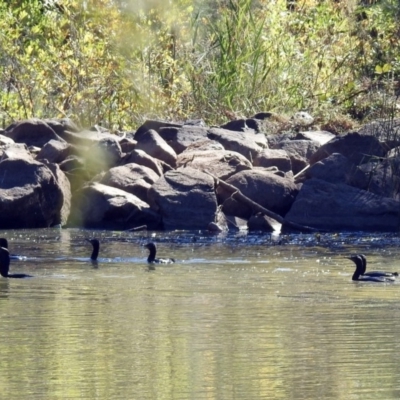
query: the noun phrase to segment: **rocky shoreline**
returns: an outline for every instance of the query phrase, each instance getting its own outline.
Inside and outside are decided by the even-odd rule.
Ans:
[[[81,131],[70,119],[33,119],[16,122],[0,133],[0,229],[38,228],[60,226],[118,230],[165,229],[225,231],[231,229],[247,229],[253,231],[398,231],[400,223],[400,164],[398,132],[400,121],[377,121],[364,126],[357,131],[337,136],[329,132],[311,130],[304,124],[294,124],[291,130],[276,135],[270,132],[271,113],[261,113],[251,118],[234,120],[220,127],[208,127],[200,120],[182,124],[151,120],[147,121],[134,132],[125,132],[121,135],[112,134],[99,127]],[[299,113],[298,118],[307,120],[308,115]]]

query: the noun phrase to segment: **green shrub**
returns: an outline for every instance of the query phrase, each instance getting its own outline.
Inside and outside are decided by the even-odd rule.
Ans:
[[[148,117],[179,120],[202,117],[209,123],[222,123],[228,114],[248,116],[261,110],[289,114],[304,108],[324,121],[345,120],[348,114],[361,119],[376,117],[382,108],[396,102],[400,67],[400,44],[398,22],[400,7],[396,0],[382,0],[361,6],[349,1],[329,1],[297,0],[289,10],[287,0],[220,0],[216,1],[184,0],[158,1],[76,0],[40,1],[18,0],[9,5],[5,2],[0,2],[0,117],[4,126],[17,119],[33,117],[70,117],[86,126],[101,124],[113,130],[131,129]]]

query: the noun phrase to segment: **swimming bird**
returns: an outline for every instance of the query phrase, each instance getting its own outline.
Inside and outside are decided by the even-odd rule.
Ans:
[[[394,275],[362,275],[365,271],[365,267],[363,257],[360,255],[353,255],[348,258],[354,262],[356,266],[356,269],[352,277],[352,281],[373,282],[392,282],[396,279]]]
[[[154,243],[150,242],[143,246],[146,247],[150,252],[147,261],[149,263],[169,264],[173,263],[176,261],[172,258],[164,259],[161,258],[157,259],[156,256],[156,247]]]
[[[367,265],[367,261],[365,255],[361,254],[357,255],[361,258],[363,265],[363,271],[362,275],[364,276],[377,277],[395,277],[399,275],[397,272],[377,271],[372,271],[366,272]]]
[[[5,238],[0,238],[0,247],[2,247],[6,249],[8,249],[8,240]],[[12,254],[9,255],[10,259],[19,260],[23,260],[27,258],[24,256]]]
[[[10,258],[8,249],[3,247],[0,247],[0,274],[2,277],[9,278],[23,278],[32,277],[31,275],[23,274],[9,274],[9,272]]]
[[[94,238],[95,239],[85,239],[92,244],[93,248],[93,250],[90,259],[93,261],[97,261],[97,259],[99,252],[100,245],[99,240]]]

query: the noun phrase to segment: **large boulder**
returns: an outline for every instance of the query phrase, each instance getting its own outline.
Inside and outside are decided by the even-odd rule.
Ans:
[[[73,154],[78,154],[78,149],[74,146],[66,142],[62,142],[52,139],[43,146],[39,152],[36,157],[37,160],[47,160],[53,163],[60,163],[68,157]]]
[[[271,172],[255,169],[257,170],[242,171],[230,177],[226,182],[237,188],[246,196],[260,205],[278,214],[283,215],[289,210],[294,201],[298,191],[293,179],[279,176]],[[232,215],[247,219],[250,217],[253,211],[250,207],[232,199],[230,192],[219,186],[217,192],[220,203],[223,203],[223,210],[225,214]]]
[[[69,224],[73,226],[82,226],[87,228],[104,229],[125,230],[145,225],[150,229],[157,229],[159,226],[160,218],[158,214],[150,209],[149,205],[133,195],[122,190],[108,186],[95,182],[84,187],[73,196],[73,211],[69,220]]]
[[[160,177],[151,169],[147,167],[133,163],[122,166],[112,168],[101,177],[100,182],[106,185],[121,189],[136,196],[146,203],[147,201],[147,191]]]
[[[10,144],[4,145],[0,147],[0,158],[1,160],[10,159],[24,159],[28,161],[32,161],[34,158],[31,153],[28,149],[26,145],[22,143],[14,143]]]
[[[69,132],[77,132],[81,131],[77,124],[74,122],[69,118],[50,118],[48,119],[44,119],[43,121],[51,127],[60,137],[64,138],[63,136],[66,131]]]
[[[160,160],[175,168],[177,155],[170,145],[154,130],[150,130],[145,133],[139,137],[136,147],[137,150],[142,150],[149,155]]]
[[[333,153],[333,154],[317,162],[305,171],[304,175],[299,177],[297,181],[302,181],[313,178],[320,179],[333,183],[344,183],[357,188],[365,190],[383,197],[398,198],[400,189],[399,170],[399,163],[396,164],[395,158],[390,158],[382,160],[376,159],[367,163],[356,165],[346,157],[339,153]]]
[[[335,183],[348,183],[350,176],[356,173],[356,166],[352,163],[343,155],[339,153],[333,153],[333,154],[313,164],[310,168],[305,171],[304,176],[308,179],[316,178],[324,180],[328,182]]]
[[[17,143],[25,143],[28,147],[31,146],[41,147],[49,141],[53,139],[60,141],[64,141],[47,123],[39,119],[33,118],[26,120],[20,121],[12,125],[7,128],[4,134],[8,137],[12,139]]]
[[[190,151],[186,150],[177,157],[177,167],[183,166],[190,167],[204,171],[206,170],[219,178],[224,180],[238,172],[253,169],[250,161],[240,154],[233,151],[221,150],[208,150]]]
[[[66,172],[70,172],[84,169],[86,172],[87,177],[88,175],[88,180],[94,174],[90,173],[86,167],[86,161],[84,158],[77,155],[70,155],[64,160],[59,163],[59,165],[62,171]]]
[[[214,180],[208,175],[196,169],[190,168],[179,168],[181,169],[169,171],[154,184],[148,191],[149,204],[162,215],[163,223],[165,229],[207,229],[210,222],[215,222],[217,215],[217,201],[214,189]]]
[[[120,165],[124,165],[132,163],[136,163],[137,164],[142,165],[151,169],[159,176],[163,175],[165,167],[165,163],[147,154],[142,150],[135,149],[130,153],[128,154],[121,160]]]
[[[0,134],[0,146],[15,144],[14,140],[4,135],[5,131],[3,130],[1,130],[2,134]]]
[[[178,154],[182,153],[188,146],[198,141],[203,141],[207,138],[207,134],[208,130],[206,128],[198,126],[185,125],[179,128],[177,127],[164,127],[159,130],[159,134],[174,151]]]
[[[372,159],[379,157],[384,157],[387,151],[384,145],[375,137],[366,135],[361,135],[356,132],[352,132],[343,136],[339,136],[322,145],[310,158],[310,164],[313,164],[325,158],[334,153],[339,153],[345,156],[351,162],[357,165],[368,162]]]
[[[182,124],[177,123],[173,123],[165,121],[155,120],[146,120],[137,130],[134,134],[133,137],[136,141],[138,141],[142,135],[146,133],[149,130],[154,130],[157,132],[159,132],[161,128],[168,127],[172,127],[178,128],[182,127]]]
[[[296,174],[306,167],[309,163],[311,157],[317,150],[320,147],[319,143],[309,140],[303,140],[287,140],[279,142],[274,148],[279,149],[286,151],[289,156],[291,163],[293,173]]]
[[[353,176],[349,183],[351,185],[368,191],[384,197],[399,199],[400,189],[399,165],[400,159],[398,159],[396,164],[395,159],[386,159],[379,162],[371,162],[357,166],[358,176]]]
[[[241,154],[245,157],[251,162],[257,157],[258,153],[262,151],[263,147],[262,147],[257,139],[264,135],[259,135],[252,132],[239,132],[218,128],[211,128],[208,132],[208,138],[216,141],[222,144],[226,150],[234,151]]]
[[[86,167],[94,173],[107,170],[119,164],[122,158],[122,151],[117,137],[109,135],[99,140],[84,153],[83,154],[86,160]]]
[[[126,137],[120,140],[120,145],[123,153],[129,153],[134,150],[135,150],[137,143],[138,142],[134,140]]]
[[[253,167],[259,167],[268,168],[273,166],[277,167],[279,171],[287,172],[291,171],[292,167],[291,161],[288,153],[284,150],[274,149],[270,149],[266,148],[261,151],[253,161]]]
[[[65,208],[61,217],[61,210],[64,205],[64,194],[55,176],[49,167],[37,161],[24,159],[7,159],[0,162],[0,211],[1,215],[0,222],[0,229],[33,228],[38,228],[49,227],[53,225],[61,223],[65,216]],[[57,172],[61,174],[61,170]]]
[[[304,183],[290,211],[286,214],[285,219],[291,222],[312,227],[318,229],[331,231],[354,230],[377,231],[398,231],[400,223],[399,213],[400,207],[400,202],[395,200],[379,196],[369,192],[355,188],[345,184],[334,184],[318,179],[310,179]]]

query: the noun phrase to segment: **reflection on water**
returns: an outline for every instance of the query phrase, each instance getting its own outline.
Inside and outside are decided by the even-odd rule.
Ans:
[[[400,270],[397,237],[325,236],[319,244],[312,236],[285,237],[281,245],[266,236],[202,236],[198,234],[156,234],[160,256],[174,256],[179,262],[149,271],[146,264],[147,250],[141,246],[150,239],[139,234],[100,232],[95,233],[102,239],[98,269],[89,260],[91,248],[84,238],[93,236],[94,232],[41,230],[1,232],[10,238],[10,251],[28,256],[28,260],[12,262],[11,272],[32,273],[32,279],[0,279],[0,398],[9,399],[365,399],[400,399],[399,305],[400,284],[355,283],[351,281],[354,266],[345,256],[359,250],[367,255],[371,269]]]

